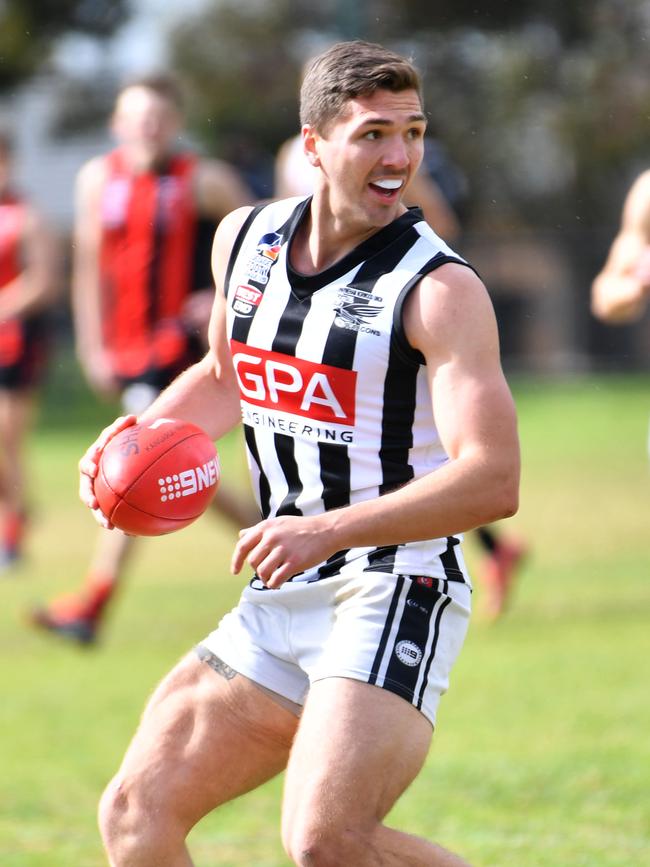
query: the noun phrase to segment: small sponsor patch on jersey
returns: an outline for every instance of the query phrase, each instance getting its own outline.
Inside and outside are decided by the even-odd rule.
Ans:
[[[240,284],[235,290],[231,306],[236,315],[245,318],[251,318],[262,300],[263,294],[260,289],[248,285]]]
[[[245,279],[254,282],[264,285],[268,282],[270,269],[275,262],[260,255],[256,255],[249,260],[246,269]]]
[[[410,667],[416,667],[421,662],[423,654],[419,646],[410,640],[402,640],[397,643],[395,647],[395,654],[401,663]]]

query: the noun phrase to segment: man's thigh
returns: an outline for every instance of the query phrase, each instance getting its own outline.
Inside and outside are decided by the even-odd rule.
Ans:
[[[286,835],[293,824],[314,823],[324,826],[344,821],[347,825],[365,825],[382,819],[421,769],[431,743],[432,727],[428,720],[407,701],[391,692],[356,680],[334,677],[313,683],[306,702],[287,768],[283,822]]]
[[[118,784],[127,797],[132,794],[141,810],[155,810],[176,820],[189,830],[201,817],[217,806],[256,787],[284,769],[297,724],[297,717],[278,704],[246,678],[226,666],[219,672],[192,653],[182,660],[159,685],[145,709],[140,725],[127,751],[114,784]]]

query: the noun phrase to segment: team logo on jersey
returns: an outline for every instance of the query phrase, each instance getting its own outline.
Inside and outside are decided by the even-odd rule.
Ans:
[[[249,260],[246,270],[246,280],[264,285],[268,282],[270,270],[277,260],[281,251],[282,244],[284,240],[284,236],[279,233],[272,232],[262,236],[256,246],[255,255]]]
[[[275,262],[279,256],[284,238],[283,234],[272,232],[264,235],[257,244],[256,251],[257,253],[270,259]]]
[[[402,640],[397,643],[395,647],[395,654],[401,663],[410,667],[416,667],[422,661],[423,653],[419,646],[410,640]]]
[[[384,304],[374,304],[370,302],[382,302],[383,298],[353,287],[343,287],[338,290],[338,305],[334,308],[335,314],[334,324],[341,328],[371,334],[378,337],[381,333],[367,324],[384,309]]]
[[[232,305],[233,310],[236,315],[245,318],[249,318],[253,316],[263,297],[263,293],[258,288],[247,285],[239,284],[235,290]]]
[[[231,340],[231,351],[243,402],[292,415],[332,424],[352,426],[355,421],[356,372],[289,356],[282,353],[264,350]]]

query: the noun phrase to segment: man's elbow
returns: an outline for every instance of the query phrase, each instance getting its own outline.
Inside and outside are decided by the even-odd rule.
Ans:
[[[504,497],[503,502],[499,510],[499,514],[496,520],[500,520],[512,517],[516,514],[519,508],[519,497],[517,492],[515,492],[509,497]]]
[[[519,471],[514,471],[505,477],[502,477],[494,487],[491,508],[493,512],[490,522],[509,518],[515,515],[519,508]]]

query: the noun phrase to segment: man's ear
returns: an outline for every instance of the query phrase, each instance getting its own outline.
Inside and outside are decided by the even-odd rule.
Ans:
[[[305,124],[302,128],[302,136],[305,155],[312,166],[316,167],[320,167],[320,159],[317,150],[317,141],[319,137],[318,133],[309,125]]]

